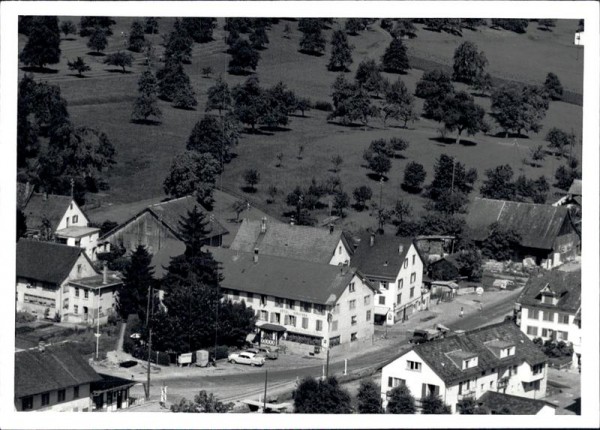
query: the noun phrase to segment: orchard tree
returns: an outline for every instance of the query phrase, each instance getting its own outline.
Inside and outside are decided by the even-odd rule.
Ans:
[[[442,118],[445,128],[450,131],[457,131],[456,143],[460,143],[460,138],[463,131],[466,131],[468,135],[473,135],[481,130],[481,126],[484,118],[485,112],[483,108],[475,104],[473,97],[461,90],[460,92],[447,96],[441,105],[444,113]]]
[[[390,73],[399,73],[404,74],[410,67],[407,51],[406,47],[400,38],[393,38],[382,57],[382,66],[384,71]]]
[[[424,73],[421,79],[417,84],[415,94],[416,96],[424,99],[423,116],[440,122],[444,116],[444,110],[442,104],[446,97],[454,93],[454,88],[451,81],[450,76],[446,73],[438,69],[436,69]]]
[[[510,260],[514,249],[519,245],[521,238],[519,234],[513,230],[504,228],[497,223],[494,223],[489,226],[488,235],[482,243],[482,253],[485,257],[494,259],[500,261],[505,261]]]
[[[167,39],[165,44],[164,59],[165,63],[168,63],[174,60],[179,63],[191,64],[192,48],[194,42],[191,36],[190,36],[183,23],[180,19],[176,19],[172,30]]]
[[[80,37],[87,37],[91,35],[97,28],[103,29],[106,36],[111,36],[113,33],[111,28],[116,22],[112,18],[104,16],[85,16],[81,17],[79,26],[80,30]]]
[[[543,86],[549,97],[553,100],[561,100],[563,95],[563,87],[557,75],[553,73],[548,73]]]
[[[225,163],[231,161],[232,156],[231,152],[232,148],[238,144],[239,134],[237,119],[233,115],[230,114],[220,117],[206,115],[201,121],[196,123],[188,139],[186,149],[194,151],[200,154],[211,154],[219,163],[221,172]]]
[[[340,71],[345,72],[349,71],[349,67],[352,63],[352,52],[353,46],[349,45],[347,37],[345,32],[341,30],[336,30],[332,33],[331,42],[331,56],[327,68],[330,71]]]
[[[248,73],[248,69],[256,70],[260,57],[259,52],[247,41],[243,39],[240,39],[234,43],[229,52],[231,56],[228,66],[229,73],[239,75]]]
[[[91,69],[85,62],[82,57],[77,57],[77,59],[73,61],[70,61],[67,63],[69,70],[75,71],[77,72],[79,77],[83,77],[83,72],[90,71]]]
[[[330,160],[332,164],[333,168],[334,169],[332,169],[334,173],[338,173],[340,171],[340,167],[343,163],[344,161],[340,154],[339,154],[332,156]]]
[[[153,17],[146,17],[144,21],[144,33],[147,34],[158,34],[159,32],[159,26],[157,18]]]
[[[546,141],[549,142],[548,146],[560,155],[565,155],[567,152],[567,147],[572,149],[576,141],[576,137],[573,132],[567,133],[559,128],[553,127],[547,134],[545,138]]]
[[[318,56],[322,55],[325,49],[326,41],[322,34],[322,24],[319,19],[313,18],[304,18],[299,20],[298,25],[299,30],[302,32],[302,37],[300,41],[300,52],[312,55],[316,55]]]
[[[454,61],[453,66],[453,80],[471,85],[473,84],[476,77],[485,73],[484,70],[488,63],[488,61],[483,51],[479,52],[477,46],[472,42],[466,41],[459,45],[456,49],[453,57]]]
[[[74,35],[77,33],[77,29],[75,25],[72,21],[68,20],[64,20],[66,21],[61,21],[60,27],[60,31],[66,36],[64,37],[68,37],[69,33]]]
[[[141,52],[145,45],[145,41],[144,28],[142,22],[138,20],[134,20],[131,25],[128,42],[128,50],[135,52]]]
[[[234,103],[234,113],[240,122],[249,125],[253,131],[257,124],[262,122],[267,110],[267,97],[264,90],[260,86],[257,78],[251,77],[242,84],[235,86],[232,91],[232,96]]]
[[[499,28],[515,32],[521,34],[526,33],[528,25],[528,19],[512,19],[510,18],[506,19],[502,19],[498,18],[496,19],[491,19],[491,28]]]
[[[576,168],[566,165],[562,165],[557,168],[555,173],[556,187],[567,191],[570,187],[574,179],[581,179],[581,172]]]
[[[416,414],[415,398],[412,395],[409,388],[405,385],[398,385],[388,392],[388,401],[386,411],[389,414]]]
[[[402,185],[403,188],[408,191],[414,193],[420,192],[423,183],[426,177],[426,172],[422,164],[412,161],[407,164],[404,171],[404,177]]]
[[[132,115],[132,119],[134,122],[139,121],[147,122],[149,117],[155,117],[158,122],[163,114],[158,105],[157,95],[158,89],[158,84],[155,76],[150,68],[147,68],[140,76],[138,83],[138,96],[134,104]]]
[[[307,377],[300,382],[297,388],[293,391],[292,396],[294,403],[294,413],[301,413],[343,414],[352,413],[351,398],[348,392],[344,389],[340,387],[336,377],[329,377],[324,380],[317,380],[311,377]]]
[[[334,195],[333,207],[335,208],[338,214],[341,218],[345,217],[344,209],[345,209],[349,206],[350,202],[348,194],[342,191],[340,191]]]
[[[364,30],[366,27],[365,19],[357,18],[347,18],[345,24],[345,31],[349,34],[353,36],[357,36],[359,32]]]
[[[41,68],[48,64],[59,64],[61,51],[60,48],[60,32],[58,26],[58,18],[50,16],[39,16],[32,18],[27,41],[23,49],[19,55],[19,60],[27,66],[33,66]]]
[[[408,19],[396,19],[394,27],[391,29],[391,33],[392,37],[397,38],[402,38],[407,37],[412,39],[416,37],[416,33],[417,29],[414,24],[412,20],[407,18]]]
[[[93,50],[99,54],[100,52],[105,50],[108,45],[107,35],[105,29],[101,27],[97,27],[89,34],[89,39],[87,43],[88,48]]]
[[[541,162],[545,159],[546,153],[545,149],[544,149],[543,145],[538,145],[538,146],[531,148],[530,149],[530,156],[531,158],[530,165],[534,167],[541,167]]]
[[[154,276],[154,270],[152,267],[152,256],[143,245],[138,245],[131,255],[129,262],[125,267],[123,271],[123,282],[120,287],[117,299],[117,310],[122,319],[126,321],[130,314],[134,314],[138,315],[141,321],[145,321],[147,313],[148,300],[150,288],[157,286],[157,282]]]
[[[258,27],[254,28],[252,32],[249,37],[249,40],[253,48],[257,50],[263,50],[269,43],[269,39],[265,29],[262,25]]]
[[[398,199],[394,207],[391,212],[394,217],[397,224],[403,223],[406,219],[404,218],[410,217],[412,213],[412,208],[410,204],[402,199]]]
[[[404,129],[407,127],[408,122],[413,122],[418,120],[418,115],[416,111],[414,98],[412,94],[410,94],[406,86],[402,80],[399,79],[395,82],[386,88],[384,96],[385,98],[382,111],[383,111],[384,122],[391,118],[402,121]]]
[[[515,185],[512,180],[513,178],[513,171],[510,165],[506,164],[507,165],[500,165],[493,169],[487,169],[485,172],[486,177],[483,181],[480,191],[481,196],[487,198],[501,200],[514,200],[516,191]]]
[[[219,169],[218,161],[210,154],[199,154],[193,151],[185,151],[175,156],[171,165],[170,171],[164,182],[164,191],[168,195],[176,198],[196,194],[200,203],[208,207],[212,206],[213,200],[213,195],[216,179]]]
[[[260,180],[260,173],[255,169],[248,169],[244,171],[243,176],[245,182],[247,186],[246,188],[251,192],[256,192],[256,186]]]
[[[434,165],[434,178],[431,184],[427,188],[428,197],[436,201],[446,194],[450,194],[457,191],[468,195],[472,191],[473,185],[477,179],[477,171],[473,168],[467,170],[465,165],[455,160],[455,158],[442,153]]]
[[[356,204],[356,208],[363,211],[366,207],[366,202],[372,198],[372,192],[371,188],[365,185],[361,185],[363,186],[356,187],[353,192],[353,196],[355,200]]]
[[[305,115],[305,111],[307,111],[311,110],[311,104],[310,99],[306,98],[297,98],[296,106],[295,107],[295,111],[301,110],[300,111],[303,118]]]
[[[215,109],[219,111],[219,115],[222,115],[222,111],[231,109],[232,105],[231,93],[228,85],[223,79],[220,74],[214,85],[208,88],[207,93],[206,111],[214,110]]]
[[[538,22],[538,28],[540,28],[546,31],[552,31],[551,28],[555,27],[556,23],[556,19],[539,19]]]
[[[355,80],[358,86],[370,93],[373,93],[377,96],[384,88],[384,81],[380,71],[379,65],[372,59],[364,59],[359,65],[355,76]]]
[[[174,59],[171,59],[166,61],[163,67],[157,72],[158,88],[158,93],[160,98],[166,101],[175,102],[176,98],[182,101],[182,96],[187,96],[185,101],[189,103],[193,106],[197,104],[195,97],[195,93],[192,88],[189,76],[186,73],[181,62]]]
[[[204,17],[184,17],[182,21],[183,26],[195,43],[207,43],[213,41],[213,31],[217,26],[217,22],[216,18]]]
[[[549,105],[546,92],[543,88],[534,86],[528,85],[522,87],[516,84],[509,84],[497,89],[492,93],[491,100],[492,115],[496,121],[504,130],[506,135],[511,131],[518,134],[531,131],[536,133],[540,131],[542,127],[541,122],[544,118]]]
[[[391,159],[383,154],[375,153],[368,161],[368,168],[374,173],[379,176],[381,180],[383,179],[385,174],[391,169]]]
[[[493,86],[492,78],[490,74],[486,72],[482,72],[475,75],[471,84],[473,89],[480,95],[486,95],[492,90]]]
[[[361,381],[357,396],[358,408],[358,412],[362,414],[379,414],[383,413],[381,394],[379,386],[370,380]]]
[[[131,67],[133,61],[133,57],[130,53],[118,51],[118,52],[110,54],[104,59],[104,63],[110,65],[122,68],[122,73],[126,73],[126,68],[127,66]]]
[[[339,117],[344,125],[349,124],[359,119],[364,125],[368,124],[370,118],[379,117],[379,109],[373,105],[370,98],[364,89],[348,82],[343,75],[339,75],[332,86],[333,92],[332,96],[334,108],[333,112],[328,117],[328,121]]]

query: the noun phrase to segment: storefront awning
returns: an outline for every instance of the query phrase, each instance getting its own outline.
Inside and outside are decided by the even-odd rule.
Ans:
[[[264,323],[266,324],[262,324],[259,328],[262,330],[277,332],[285,332],[286,328],[280,325],[268,323]]]

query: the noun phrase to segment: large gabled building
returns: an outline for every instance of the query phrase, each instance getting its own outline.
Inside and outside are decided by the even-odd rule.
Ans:
[[[489,391],[536,399],[545,397],[547,380],[547,358],[535,344],[511,321],[504,321],[459,334],[417,345],[383,368],[381,381],[382,399],[387,404],[389,390],[399,385],[406,385],[417,400],[417,406],[420,407],[422,398],[430,394],[440,396],[443,402],[450,407],[454,414],[457,410],[457,403],[464,398],[472,398],[476,400]]]

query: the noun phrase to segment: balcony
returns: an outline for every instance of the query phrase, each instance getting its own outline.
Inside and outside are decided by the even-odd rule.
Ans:
[[[534,372],[530,370],[525,370],[527,371],[520,372],[520,378],[522,382],[529,383],[544,379],[545,374],[545,370],[543,368],[542,370],[535,373]]]
[[[458,394],[457,398],[459,402],[460,401],[466,399],[471,399],[475,400],[476,396],[476,392],[473,390],[465,392],[461,393],[463,394]]]

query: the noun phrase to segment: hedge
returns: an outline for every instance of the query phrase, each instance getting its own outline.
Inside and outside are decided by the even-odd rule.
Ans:
[[[170,366],[170,358],[169,353],[152,351],[150,355],[150,362],[153,363],[164,366]],[[135,358],[146,361],[148,360],[148,349],[144,346],[139,346],[134,348],[132,354]]]

